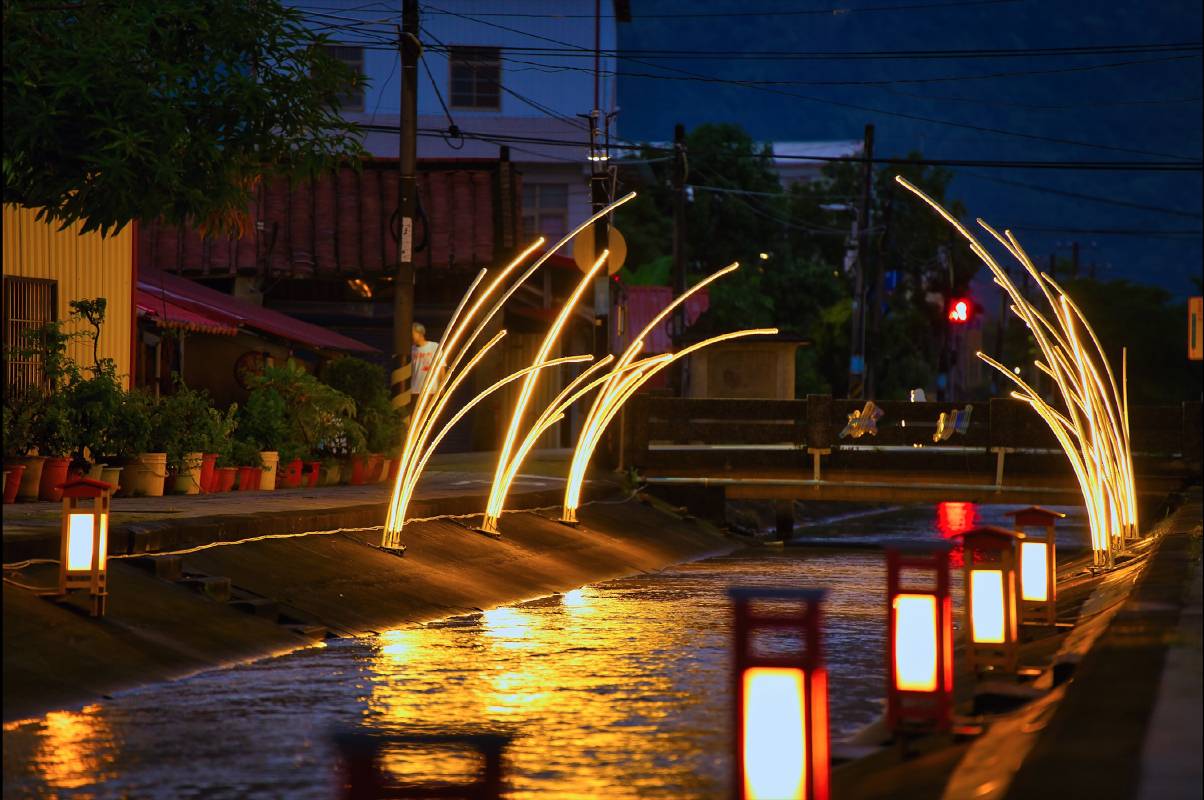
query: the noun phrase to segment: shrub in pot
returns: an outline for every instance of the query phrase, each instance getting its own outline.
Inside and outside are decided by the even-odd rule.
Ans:
[[[18,498],[36,500],[45,456],[34,454],[37,444],[35,439],[36,405],[37,395],[28,392],[22,393],[11,392],[4,396],[4,423],[3,440],[5,467],[22,467],[19,479],[15,474],[9,478],[19,481],[14,490]]]
[[[208,393],[203,390],[194,390],[187,387],[177,374],[175,378],[175,392],[161,399],[158,410],[159,423],[157,428],[166,457],[167,466],[176,490],[186,494],[198,494],[201,487],[200,477],[204,452],[212,443],[214,435],[214,418],[212,405]]]
[[[262,468],[262,461],[258,445],[251,441],[236,438],[232,442],[228,452],[228,457],[230,464],[238,469],[238,490],[243,491],[255,490],[259,487],[257,478]]]
[[[355,400],[355,420],[363,431],[364,439],[363,454],[385,454],[399,447],[403,428],[400,412],[392,407],[387,374],[382,367],[354,357],[341,357],[326,363],[322,372],[322,378],[327,384]],[[353,455],[353,467],[358,462],[361,473],[369,463],[363,459],[356,462]],[[369,479],[368,474],[360,474],[361,483]]]
[[[288,410],[283,396],[273,386],[257,385],[251,391],[245,404],[239,412],[238,427],[239,436],[257,445],[263,465],[260,486],[261,490],[274,490],[277,485],[278,466],[289,463],[300,455],[303,447],[292,438],[288,418]]]

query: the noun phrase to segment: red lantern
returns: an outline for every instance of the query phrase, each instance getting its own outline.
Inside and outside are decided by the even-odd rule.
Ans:
[[[829,741],[826,670],[823,664],[819,624],[824,591],[818,590],[731,588],[734,611],[733,799],[774,798],[778,800],[826,800],[829,796]],[[764,646],[767,637],[780,637],[784,646],[767,653]]]
[[[951,724],[953,681],[952,610],[949,571],[950,543],[924,541],[887,546],[888,683],[887,688],[887,715],[889,728],[896,733],[948,730]]]
[[[962,533],[963,542],[965,608],[969,638],[967,656],[970,666],[977,671],[992,670],[1015,673],[1017,668],[1018,650],[1017,595],[1018,584],[1015,566],[1016,544],[1024,535],[991,525]]]
[[[1036,506],[1030,507],[1006,514],[1013,518],[1016,529],[1024,529],[1024,539],[1019,542],[1020,608],[1020,624],[1056,625],[1056,548],[1055,525],[1057,519],[1064,518],[1065,514]]]

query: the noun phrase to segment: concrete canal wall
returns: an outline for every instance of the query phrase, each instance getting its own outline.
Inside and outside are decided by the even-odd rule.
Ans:
[[[181,556],[119,558],[110,562],[108,613],[102,620],[89,617],[81,594],[62,602],[48,600],[6,581],[4,588],[4,718],[6,722],[88,703],[115,691],[297,649],[331,636],[365,635],[414,622],[481,610],[736,549],[742,544],[703,522],[684,518],[664,507],[619,496],[582,507],[580,529],[569,528],[540,513],[509,513],[502,518],[500,540],[478,533],[451,519],[414,523],[405,528],[406,553],[402,558],[374,547],[380,532],[354,532],[271,539],[209,548]],[[193,537],[205,538],[195,522],[176,530],[164,522],[155,525],[157,543],[178,548],[194,546]],[[21,579],[37,586],[53,583],[54,567],[23,571]],[[366,524],[354,513],[354,519],[321,518],[310,529]],[[445,510],[436,502],[424,503],[427,514],[457,513],[462,500]]]

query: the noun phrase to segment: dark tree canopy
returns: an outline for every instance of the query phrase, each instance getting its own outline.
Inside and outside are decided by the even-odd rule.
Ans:
[[[4,112],[4,201],[41,209],[45,219],[110,234],[138,218],[197,224],[212,232],[238,230],[257,181],[270,175],[308,175],[362,153],[356,128],[339,115],[338,94],[363,79],[323,51],[322,40],[304,27],[299,13],[273,0],[135,0],[58,3],[53,0],[3,0]]]

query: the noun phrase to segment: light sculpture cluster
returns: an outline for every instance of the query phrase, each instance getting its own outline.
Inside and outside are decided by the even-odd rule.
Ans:
[[[634,197],[635,193],[630,193],[584,221],[538,258],[504,290],[500,291],[515,270],[546,241],[541,237],[498,272],[488,284],[478,292],[488,270],[482,270],[470,285],[450,319],[444,336],[433,357],[430,377],[421,388],[403,442],[381,543],[383,549],[404,550],[400,537],[409,503],[426,464],[442,439],[458,420],[483,399],[514,380],[548,367],[592,360],[588,355],[568,357],[549,360],[543,359],[494,383],[467,403],[435,433],[435,427],[455,392],[472,370],[506,334],[505,330],[500,331],[465,362],[465,358],[478,338],[505,303],[546,260],[588,225]],[[493,302],[483,314],[482,310],[492,297]]]
[[[636,361],[650,332],[678,306],[695,293],[717,279],[739,268],[739,263],[732,263],[701,280],[675,299],[657,314],[633,340],[617,361],[596,395],[583,424],[572,458],[564,496],[561,521],[570,524],[577,523],[576,512],[580,504],[581,492],[589,462],[605,430],[624,404],[639,388],[670,363],[717,342],[753,335],[777,334],[777,328],[749,329],[721,334],[690,346],[676,353],[653,356]]]
[[[1050,275],[1040,272],[1009,229],[1000,234],[980,218],[976,222],[1013,256],[1034,280],[1052,311],[1050,318],[1037,309],[1011,281],[1007,273],[968,229],[929,196],[899,175],[895,180],[929,205],[959,231],[1012,301],[1011,311],[1026,324],[1044,356],[1034,365],[1053,380],[1062,399],[1062,409],[1055,408],[1013,371],[981,352],[976,355],[1019,387],[1011,395],[1028,403],[1050,428],[1070,462],[1083,495],[1089,519],[1095,566],[1112,567],[1114,551],[1127,540],[1138,537],[1138,518],[1128,419],[1127,370],[1123,352],[1120,389],[1098,338],[1080,309]]]

